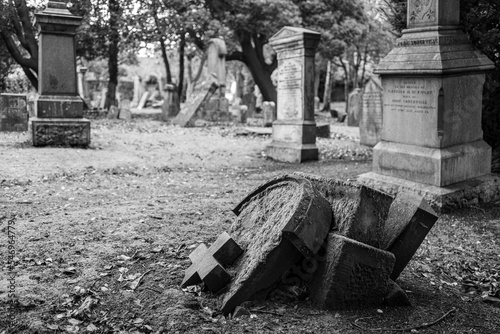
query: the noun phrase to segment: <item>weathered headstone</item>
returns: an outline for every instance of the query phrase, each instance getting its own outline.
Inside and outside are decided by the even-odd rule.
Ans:
[[[317,160],[319,155],[316,143],[316,126],[314,118],[314,101],[315,51],[320,39],[321,34],[307,29],[291,27],[284,27],[270,39],[270,43],[277,53],[278,61],[278,78],[277,119],[273,124],[272,142],[266,149],[267,156],[279,161],[294,162],[302,162],[308,160]]]
[[[140,77],[136,75],[134,78],[133,99],[132,97],[131,107],[137,107],[139,103],[140,99],[142,95],[142,86],[141,79]]]
[[[320,98],[316,96],[314,98],[314,110],[315,112],[319,112],[320,108]]]
[[[231,270],[236,272],[235,276],[223,298],[222,313],[230,313],[243,302],[255,298],[256,294],[273,286],[290,266],[302,256],[310,256],[319,250],[330,228],[332,218],[329,204],[312,186],[310,181],[299,177],[283,176],[274,179],[259,187],[248,195],[233,211],[239,216],[231,228],[230,233],[236,242],[246,251]]]
[[[367,84],[365,86],[362,97],[362,112],[359,126],[360,134],[360,144],[372,147],[376,145],[380,140],[383,123],[382,125],[383,118],[382,97],[382,85],[380,80],[375,77],[371,77]]]
[[[124,119],[122,120],[130,121],[132,117],[131,110],[131,101],[127,99],[120,101],[119,114],[119,119]]]
[[[189,256],[192,264],[185,272],[185,276],[181,284],[182,287],[198,284],[203,281],[208,288],[214,292],[218,292],[230,281],[231,277],[224,268],[232,263],[244,252],[229,235],[224,232],[217,239],[208,249],[205,244],[200,244]]]
[[[393,254],[331,232],[327,240],[325,260],[318,263],[318,268],[309,286],[311,302],[320,308],[333,310],[366,307],[381,304],[388,292],[389,276],[394,268],[395,258]]]
[[[422,197],[400,192],[391,205],[385,226],[384,237],[380,248],[388,251],[394,254],[396,258],[394,269],[391,275],[391,279],[396,280],[399,276],[419,247],[438,218],[436,214],[429,205]]]
[[[0,132],[21,132],[28,131],[28,119],[29,117],[27,107],[27,99],[26,95],[22,94],[0,94]]]
[[[241,104],[246,105],[248,108],[248,117],[251,118],[255,117],[256,107],[256,97],[253,92],[253,91],[249,92],[248,92],[243,95],[241,100]]]
[[[39,50],[38,98],[36,102],[36,117],[30,119],[30,127],[34,146],[56,145],[73,146],[88,146],[90,142],[90,121],[83,118],[83,101],[78,95],[75,50],[75,41],[76,29],[81,23],[82,17],[75,16],[70,13],[65,2],[49,1],[46,9],[42,12],[35,14],[37,23],[40,29]]]
[[[276,119],[276,104],[273,102],[265,101],[262,106],[263,118],[263,123],[265,127],[272,126],[272,124]]]
[[[317,123],[316,128],[316,134],[318,138],[330,138],[330,124],[328,123]]]
[[[164,103],[162,107],[162,120],[166,122],[169,118],[177,116],[180,110],[179,99],[175,87],[175,85],[171,84],[165,84],[165,90]]]
[[[78,91],[79,95],[83,100],[85,103],[87,108],[91,107],[90,101],[90,97],[88,88],[88,84],[85,75],[87,71],[87,68],[83,66],[77,66],[78,84]]]
[[[146,92],[143,93],[138,103],[137,108],[138,109],[143,109],[146,105],[147,100],[148,102],[148,98],[150,94],[147,90]]]
[[[494,68],[494,64],[473,46],[460,26],[460,0],[432,0],[426,1],[408,0],[408,26],[394,48],[380,63],[375,72],[381,76],[383,88],[383,127],[381,140],[375,147],[373,153],[373,172],[359,177],[360,181],[382,189],[425,189],[426,196],[443,205],[446,196],[454,197],[454,201],[460,203],[460,197],[468,197],[468,191],[486,182],[494,182],[489,176],[491,168],[491,148],[484,141],[481,127],[482,97],[485,72]]]
[[[117,119],[119,115],[119,110],[117,106],[113,105],[111,105],[108,111],[107,116],[108,119]]]
[[[182,127],[193,126],[196,119],[196,114],[200,112],[200,110],[204,108],[205,104],[207,103],[218,87],[217,83],[212,81],[213,82],[202,83],[199,93],[193,93],[192,97],[190,97],[190,100],[185,103],[178,115],[174,118],[173,123],[181,126]]]
[[[108,92],[108,88],[106,87],[102,87],[101,89],[101,93],[99,103],[99,109],[105,109],[107,93]]]
[[[355,126],[359,126],[359,122],[361,118],[362,108],[362,98],[361,89],[357,88],[349,94],[348,101],[348,106],[347,125],[355,127]]]

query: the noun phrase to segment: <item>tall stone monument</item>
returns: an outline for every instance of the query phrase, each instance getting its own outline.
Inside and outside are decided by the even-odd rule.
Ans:
[[[359,176],[360,181],[383,189],[419,189],[432,202],[444,205],[447,198],[456,201],[466,189],[488,181],[488,175],[491,169],[491,149],[483,140],[483,133],[481,128],[482,96],[485,72],[494,68],[493,63],[473,46],[460,26],[460,0],[408,0],[408,29],[403,30],[403,36],[397,40],[397,45],[381,62],[375,72],[381,75],[383,88],[383,128],[380,142],[375,146],[373,154],[373,172]]]
[[[90,121],[83,118],[83,102],[78,93],[75,48],[75,36],[77,27],[81,24],[82,18],[71,14],[67,8],[66,2],[54,1],[49,1],[46,9],[42,12],[36,14],[37,23],[40,27],[39,56],[38,97],[35,104],[35,117],[30,120],[30,128],[34,146],[58,145],[69,146],[88,146],[90,142]]]
[[[277,53],[278,61],[278,80],[277,119],[273,123],[272,143],[266,148],[266,154],[275,160],[294,163],[318,159],[318,149],[316,145],[316,125],[314,117],[314,88],[315,66],[315,51],[320,39],[321,35],[317,32],[301,28],[291,27],[284,27],[270,39],[270,44]]]

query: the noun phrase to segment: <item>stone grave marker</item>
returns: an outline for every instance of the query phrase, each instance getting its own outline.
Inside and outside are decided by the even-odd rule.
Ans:
[[[233,210],[239,216],[230,229],[230,233],[238,244],[246,251],[231,269],[235,274],[234,280],[230,284],[227,292],[223,297],[221,311],[226,314],[231,312],[244,301],[251,300],[274,285],[291,265],[303,256],[311,256],[319,250],[330,228],[332,220],[331,210],[327,201],[317,192],[313,188],[310,181],[305,179],[291,176],[282,176],[274,179],[264,184],[251,193]]]
[[[380,140],[383,123],[382,92],[382,86],[381,81],[377,78],[372,76],[365,86],[362,96],[362,109],[359,127],[360,133],[360,144],[372,147],[374,147]]]
[[[362,108],[362,98],[361,89],[356,88],[349,94],[348,101],[347,125],[355,127],[359,126],[359,122],[361,118]]]
[[[395,259],[393,254],[331,232],[327,240],[325,260],[318,263],[318,267],[309,286],[311,300],[318,308],[335,310],[342,309],[348,309],[380,305],[388,293],[389,277],[393,270]]]
[[[138,103],[137,108],[138,109],[143,109],[145,106],[147,101],[150,94],[147,90],[146,92],[143,93]]]
[[[416,189],[439,206],[447,205],[450,197],[455,204],[468,197],[478,197],[476,188],[488,185],[500,189],[499,185],[491,174],[491,147],[485,143],[481,126],[482,101],[485,72],[494,69],[494,64],[483,54],[474,47],[460,26],[460,0],[436,0],[428,1],[408,0],[408,26],[392,51],[380,62],[374,73],[381,75],[383,90],[383,126],[381,140],[373,150],[373,172],[358,177],[360,181],[378,189],[406,189],[412,191]]]
[[[265,101],[262,106],[263,118],[263,123],[264,127],[272,126],[272,124],[276,119],[276,104],[273,102]]]
[[[165,92],[164,103],[162,107],[162,120],[166,122],[169,118],[177,116],[180,110],[179,99],[175,87],[175,85],[171,84],[165,84]]]
[[[66,2],[49,1],[45,10],[35,14],[37,23],[40,29],[39,54],[38,91],[39,95],[36,102],[36,117],[30,119],[30,129],[34,146],[58,145],[67,146],[80,146],[87,147],[90,143],[90,120],[83,118],[83,100],[78,96],[75,48],[75,40],[76,30],[81,23],[82,17],[72,15],[68,9]]]
[[[28,131],[28,119],[29,117],[27,107],[27,99],[26,95],[22,94],[0,94],[0,132],[21,132]]]
[[[241,100],[241,104],[246,105],[248,109],[248,110],[247,114],[249,118],[251,118],[255,117],[256,107],[256,97],[253,92],[248,92],[242,96]]]
[[[385,226],[384,237],[380,248],[388,251],[394,254],[396,258],[396,262],[390,278],[395,281],[409,262],[431,229],[434,225],[438,218],[435,212],[421,196],[417,196],[400,191],[391,205]]]
[[[78,84],[78,92],[80,97],[82,98],[86,105],[86,109],[91,108],[91,102],[89,93],[88,84],[85,75],[86,71],[87,73],[87,68],[83,66],[77,66]]]
[[[320,110],[320,98],[316,96],[315,98],[314,96],[314,110],[315,112],[319,112]]]
[[[120,111],[118,107],[114,105],[111,105],[109,109],[107,114],[107,118],[110,119],[117,119]]]
[[[307,29],[291,27],[284,27],[270,39],[270,44],[277,53],[278,61],[278,74],[277,119],[273,124],[272,143],[266,147],[266,155],[276,160],[295,163],[310,160],[317,160],[319,155],[316,143],[316,124],[314,118],[314,100],[315,52],[321,36],[319,33]]]
[[[119,116],[118,118],[121,119],[128,121],[130,121],[132,117],[131,110],[131,101],[127,99],[120,101]]]
[[[200,89],[197,93],[193,93],[189,100],[184,105],[178,115],[173,119],[173,123],[181,126],[182,127],[193,126],[196,119],[195,115],[199,114],[209,100],[216,90],[217,90],[218,86],[216,82],[212,81],[213,82],[205,82],[201,84]]]

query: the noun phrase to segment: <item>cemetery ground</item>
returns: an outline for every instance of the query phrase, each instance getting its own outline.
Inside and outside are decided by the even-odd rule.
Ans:
[[[299,171],[330,177],[354,179],[358,174],[371,170],[371,149],[360,147],[356,129],[333,125],[331,138],[319,138],[320,161],[298,164],[279,163],[268,159],[262,153],[270,137],[244,132],[241,127],[226,124],[212,127],[181,128],[160,121],[158,115],[135,115],[131,122],[101,119],[92,121],[92,143],[89,149],[32,148],[26,134],[0,134],[0,179],[2,216],[0,246],[3,255],[7,250],[7,219],[15,214],[15,291],[20,302],[9,312],[7,305],[6,257],[1,257],[2,275],[0,279],[0,333],[334,333],[367,333],[369,328],[377,332],[459,333],[496,333],[500,331],[499,275],[500,203],[462,208],[442,215],[398,281],[411,300],[413,306],[394,308],[383,306],[373,309],[341,311],[322,311],[312,307],[302,287],[279,285],[265,301],[244,304],[248,313],[228,319],[217,313],[217,297],[196,287],[179,288],[185,270],[190,264],[188,254],[201,242],[211,244],[221,232],[228,230],[235,216],[231,211],[254,187],[277,175]],[[15,320],[7,331],[7,317],[12,310]]]

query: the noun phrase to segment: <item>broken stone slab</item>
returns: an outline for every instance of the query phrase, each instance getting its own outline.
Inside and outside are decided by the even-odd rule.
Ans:
[[[196,116],[204,107],[207,102],[208,102],[219,86],[215,81],[207,82],[202,83],[199,93],[193,94],[181,109],[177,116],[173,119],[173,123],[181,126],[182,127],[186,127],[194,125],[195,120]]]
[[[231,277],[224,268],[234,262],[243,252],[243,251],[229,235],[228,233],[224,232],[217,239],[209,249],[204,243],[200,244],[189,256],[192,264],[185,272],[185,276],[181,284],[182,287],[198,284],[203,281],[208,288],[214,292],[218,292],[230,281]]]
[[[383,241],[381,248],[394,254],[396,258],[396,262],[393,273],[391,275],[391,279],[396,280],[418,249],[430,230],[434,225],[438,217],[427,201],[421,197],[401,192],[399,192],[391,206],[386,224]]]
[[[299,202],[293,203],[293,198],[291,198],[293,204],[296,205],[295,211],[287,212],[294,215],[282,226],[283,235],[289,239],[299,250],[305,257],[313,256],[321,247],[330,229],[332,220],[332,214],[327,200],[313,188],[312,183],[307,179],[290,175],[284,175],[275,178],[258,187],[247,196],[232,211],[239,216],[244,208],[246,208],[254,199],[260,200],[274,190],[287,187],[290,188],[296,188],[299,193],[294,196]],[[286,208],[288,203],[283,203],[279,198],[275,200],[275,204],[283,206],[272,207],[268,209],[274,210],[278,210]],[[309,221],[304,219],[309,216]],[[284,210],[280,213],[285,214]]]
[[[234,276],[222,301],[221,311],[225,314],[232,312],[235,307],[246,301],[254,299],[262,292],[273,286],[291,266],[301,258],[316,253],[321,246],[330,228],[332,217],[330,205],[312,186],[311,182],[303,178],[285,175],[274,179],[262,185],[248,195],[233,211],[238,216],[231,228],[230,233],[238,244],[246,250],[242,257],[229,269]]]
[[[408,306],[412,305],[407,295],[401,287],[391,279],[389,279],[388,286],[388,292],[384,300],[384,303],[391,307],[404,306]]]
[[[327,240],[327,250],[325,260],[317,264],[318,268],[311,283],[309,284],[310,298],[313,303],[320,308],[334,310],[360,308],[378,305],[382,303],[388,292],[388,281],[396,259],[393,254],[331,232]]]
[[[319,191],[330,203],[332,208],[334,219],[334,225],[337,233],[344,236],[375,247],[379,248],[383,240],[385,223],[394,198],[386,194],[359,184],[353,181],[345,181],[329,178],[325,178],[309,174],[301,173],[295,173],[291,175],[306,178],[311,181],[315,189]]]

